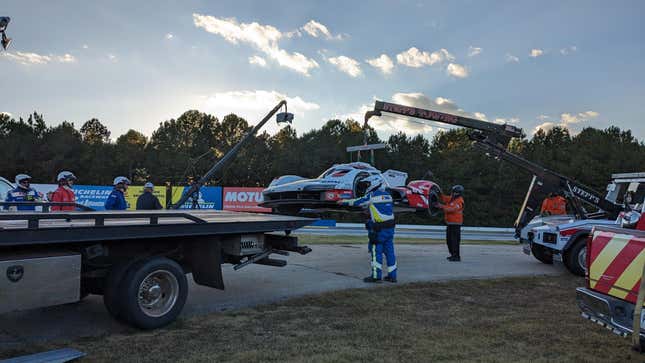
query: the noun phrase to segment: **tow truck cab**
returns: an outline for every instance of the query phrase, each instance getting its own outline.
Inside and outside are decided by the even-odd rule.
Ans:
[[[634,328],[634,312],[643,274],[643,265],[645,261],[645,231],[612,227],[594,227],[592,234],[588,239],[587,250],[591,252],[586,256],[589,268],[586,280],[586,286],[577,288],[576,293],[577,303],[583,317],[607,328],[614,333],[623,336],[632,335]],[[643,352],[645,338],[645,316],[641,312],[640,319],[640,348]]]
[[[563,262],[566,268],[572,273],[579,276],[584,276],[586,269],[586,240],[594,226],[617,226],[616,220],[599,218],[577,219],[573,216],[551,217],[536,217],[529,223],[530,228],[525,237],[521,239],[524,253],[531,255],[543,263],[551,264],[555,261]],[[627,173],[613,174],[611,183],[606,187],[607,193],[605,199],[616,204],[629,204],[633,209],[642,205],[645,199],[645,172],[641,173]],[[630,200],[624,200],[629,195]]]

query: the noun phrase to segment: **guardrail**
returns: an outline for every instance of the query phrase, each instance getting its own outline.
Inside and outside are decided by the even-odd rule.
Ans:
[[[511,228],[483,227],[468,227],[466,226],[461,228],[461,239],[465,241],[479,240],[504,241],[515,241],[515,229]],[[299,229],[296,233],[301,234],[329,236],[339,235],[348,236],[368,236],[364,224],[356,223],[338,223],[334,226],[310,226]],[[425,225],[407,225],[403,224],[396,226],[396,236],[406,238],[445,239],[445,226]]]

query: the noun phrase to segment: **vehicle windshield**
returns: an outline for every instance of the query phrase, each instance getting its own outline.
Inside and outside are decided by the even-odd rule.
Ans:
[[[6,183],[4,180],[0,180],[0,201],[2,201],[6,198],[7,192],[13,188],[10,184]]]
[[[318,177],[320,179],[325,178],[330,176],[337,177],[343,176],[351,171],[351,169],[345,168],[331,167],[333,168],[331,168],[327,170]]]

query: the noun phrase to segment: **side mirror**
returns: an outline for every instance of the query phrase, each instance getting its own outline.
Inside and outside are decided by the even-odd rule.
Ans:
[[[286,123],[284,122],[291,124],[294,118],[294,115],[291,113],[285,112],[281,112],[283,113],[279,113],[276,115],[276,119],[277,123]]]

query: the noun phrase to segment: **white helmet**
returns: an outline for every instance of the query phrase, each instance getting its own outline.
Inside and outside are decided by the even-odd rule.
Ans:
[[[32,179],[31,176],[30,176],[26,174],[19,174],[15,176],[15,182],[16,184],[20,184],[21,181],[28,179]]]
[[[127,178],[123,176],[119,176],[115,178],[113,182],[113,185],[124,184],[128,185],[131,184],[130,180]]]
[[[75,175],[72,172],[68,171],[62,171],[58,174],[57,179],[57,181],[66,180],[75,180],[77,179]]]
[[[367,184],[365,191],[366,194],[382,187],[383,187],[383,180],[382,176],[378,175],[371,175],[360,180],[362,181],[359,182]]]

